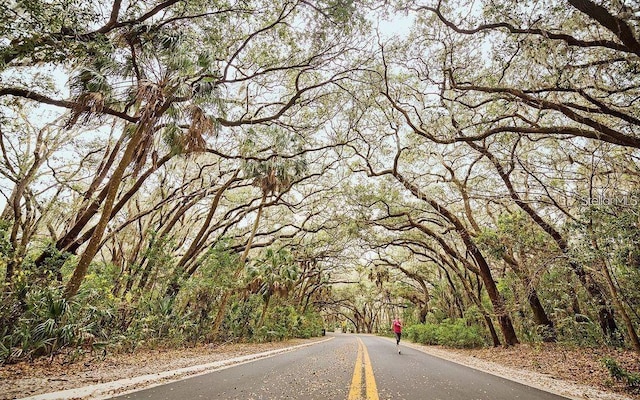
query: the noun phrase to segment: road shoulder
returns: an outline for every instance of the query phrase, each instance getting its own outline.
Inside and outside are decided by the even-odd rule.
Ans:
[[[86,359],[80,362],[68,363],[61,359],[50,361],[42,360],[32,363],[24,363],[0,367],[0,399],[26,399],[35,400],[72,398],[77,399],[89,398],[94,399],[108,398],[114,395],[170,382],[271,356],[331,339],[330,338],[297,339],[275,343],[210,345],[178,350],[168,349],[143,350],[132,354],[124,354],[112,355],[103,360],[93,359]]]
[[[542,390],[576,400],[591,400],[595,399],[608,400],[636,400],[640,397],[636,396],[632,397],[622,394],[605,391],[595,387],[562,379],[558,379],[546,374],[527,369],[510,367],[496,362],[486,360],[460,352],[439,347],[422,345],[404,342],[403,345],[420,351],[436,357],[460,364],[497,376]]]

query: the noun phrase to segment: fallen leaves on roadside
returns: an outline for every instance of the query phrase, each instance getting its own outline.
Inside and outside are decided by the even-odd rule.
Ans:
[[[614,348],[579,348],[558,344],[540,343],[538,344],[521,344],[516,346],[478,349],[446,349],[448,351],[489,361],[509,367],[533,371],[547,375],[555,379],[564,380],[594,387],[606,391],[611,391],[624,394],[635,399],[640,399],[640,393],[635,393],[627,388],[624,383],[614,380],[605,366],[603,360],[608,357],[614,360],[629,373],[640,374],[640,355],[632,351]]]

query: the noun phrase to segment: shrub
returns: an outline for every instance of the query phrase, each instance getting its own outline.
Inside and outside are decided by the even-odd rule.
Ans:
[[[606,358],[602,360],[605,366],[608,370],[612,378],[618,381],[625,382],[628,387],[635,390],[640,390],[640,375],[628,371],[623,368],[613,359],[609,358]]]
[[[456,320],[445,320],[441,323],[437,324],[433,324],[429,323],[425,324],[413,325],[407,328],[405,332],[408,339],[414,342],[431,345],[440,345],[458,348],[470,348],[483,346],[486,342],[479,326],[467,323],[466,319],[458,319]]]
[[[570,345],[574,345],[580,347],[597,347],[605,345],[600,328],[597,323],[594,323],[588,316],[579,314],[571,315],[561,315],[559,318],[552,314],[552,317],[555,317],[555,327],[559,342]]]
[[[431,345],[435,345],[439,344],[437,331],[439,326],[436,324],[420,324],[416,325],[413,325],[409,327],[404,331],[408,339],[414,342]]]
[[[256,333],[252,339],[258,341],[282,340],[292,338],[308,338],[321,335],[323,327],[323,323],[322,319],[317,313],[309,312],[301,314],[292,306],[277,306],[269,314],[265,321],[264,325]]]

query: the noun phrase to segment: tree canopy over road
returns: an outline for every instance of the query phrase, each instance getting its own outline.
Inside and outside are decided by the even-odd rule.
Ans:
[[[73,349],[101,346],[124,349],[160,342],[179,344],[240,339],[261,341],[318,334],[323,327],[372,332],[388,330],[393,315],[402,315],[418,336],[444,330],[433,340],[467,346],[543,341],[640,348],[640,78],[640,6],[635,2],[575,0],[461,2],[453,0],[387,1],[363,0],[13,1],[0,4],[0,267],[2,306],[0,313],[0,360],[6,362]],[[410,26],[406,34],[392,33],[388,27]]]

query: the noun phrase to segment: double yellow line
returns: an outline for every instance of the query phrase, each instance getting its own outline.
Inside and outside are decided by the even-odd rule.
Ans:
[[[357,338],[358,342],[358,352],[350,389],[349,393],[348,400],[358,400],[362,399],[371,400],[379,400],[379,398],[376,384],[370,359],[366,348],[360,338]],[[363,371],[364,373],[364,386],[363,383]]]

